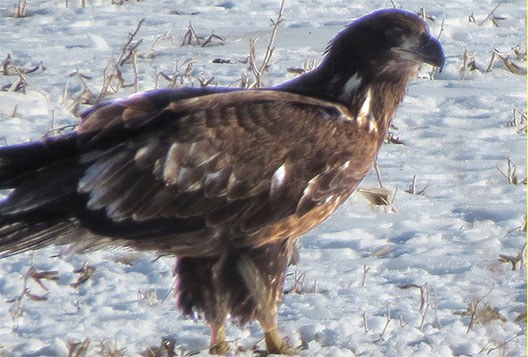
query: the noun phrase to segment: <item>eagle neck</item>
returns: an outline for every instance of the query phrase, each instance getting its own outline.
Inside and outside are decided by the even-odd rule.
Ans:
[[[364,115],[363,111],[368,110],[367,116],[372,120],[374,120],[382,141],[398,106],[404,97],[408,81],[414,74],[401,71],[396,75],[389,75],[385,72],[376,73],[365,70],[369,66],[351,66],[344,68],[332,63],[325,63],[314,70],[282,84],[276,89],[339,103],[346,106],[353,117]],[[368,100],[368,106],[364,103]]]
[[[397,109],[399,105],[402,101],[406,91],[407,85],[407,79],[403,79],[395,82],[393,81],[383,80],[375,81],[370,85],[371,101],[371,111],[377,125],[379,132],[382,133],[384,138]]]

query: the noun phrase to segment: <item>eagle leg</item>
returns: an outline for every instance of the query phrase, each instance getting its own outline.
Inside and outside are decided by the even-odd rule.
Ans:
[[[210,324],[211,332],[211,344],[209,350],[209,354],[220,355],[225,355],[229,351],[229,347],[225,340],[226,335],[225,333],[225,329],[224,325],[217,326],[216,324]]]
[[[222,297],[220,284],[222,282],[215,271],[219,269],[218,265],[224,262],[217,257],[207,257],[203,258],[191,257],[178,258],[174,272],[178,275],[178,284],[177,288],[178,300],[178,304],[186,316],[195,316],[195,311],[203,313],[208,324],[211,330],[211,341],[209,349],[209,354],[215,354],[222,355],[227,353],[229,349],[228,345],[225,341],[226,334],[225,329],[225,324],[228,312],[227,302]]]
[[[299,353],[285,342],[281,336],[277,325],[278,307],[277,303],[281,300],[282,288],[284,280],[286,265],[291,254],[293,242],[287,238],[286,240],[272,243],[259,249],[239,257],[238,264],[238,270],[256,305],[255,314],[255,318],[260,324],[264,332],[267,352],[271,354],[279,354],[294,355]],[[258,251],[261,254],[253,254]]]

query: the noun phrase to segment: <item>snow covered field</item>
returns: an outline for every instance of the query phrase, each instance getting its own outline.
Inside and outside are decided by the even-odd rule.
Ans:
[[[382,207],[374,210],[360,194],[354,195],[332,218],[300,240],[300,264],[290,267],[278,321],[284,336],[306,356],[450,356],[455,355],[526,356],[526,185],[521,183],[526,174],[526,2],[518,0],[500,2],[487,0],[457,1],[394,0],[395,6],[418,13],[423,7],[446,52],[446,69],[429,80],[431,68],[424,68],[420,77],[410,84],[408,94],[396,115],[394,136],[405,144],[384,144],[378,162],[384,186],[391,191],[398,190],[393,204],[396,211]],[[211,79],[209,85],[239,86],[244,76],[253,79],[247,63],[250,39],[258,37],[257,57],[262,58],[271,32],[269,18],[276,18],[280,1],[146,0],[112,4],[110,0],[86,0],[86,8],[79,7],[80,0],[28,0],[26,17],[12,18],[18,0],[0,1],[0,119],[0,146],[40,138],[50,130],[77,123],[74,113],[82,95],[93,102],[103,87],[104,72],[111,73],[130,32],[145,18],[132,43],[140,41],[135,59],[139,91],[168,86],[175,73],[179,84],[198,86]],[[159,345],[164,337],[175,341],[175,352],[207,354],[209,328],[203,323],[182,319],[170,289],[174,283],[172,258],[118,249],[56,258],[61,248],[53,247],[0,260],[0,356],[75,356],[86,345],[90,356],[136,355]],[[391,7],[391,1],[287,0],[269,72],[264,75],[264,85],[275,85],[296,75],[287,70],[319,61],[328,40],[350,21],[376,9]],[[242,329],[231,323],[226,331],[233,351],[239,347],[251,356],[253,346],[263,349],[262,334],[257,323]],[[125,85],[107,100],[134,93],[134,66],[128,62],[121,67]],[[181,45],[190,23],[203,42],[212,34],[212,46]],[[497,167],[507,174],[509,157],[516,168],[516,180],[505,178]],[[37,273],[50,272],[52,280],[28,278],[32,266]],[[374,187],[379,184],[373,172],[361,186]],[[499,261],[499,255],[520,258],[512,271],[512,263]],[[490,71],[486,71],[495,48],[506,61],[496,56]],[[407,193],[415,174],[417,194]],[[76,285],[83,275],[89,279]]]

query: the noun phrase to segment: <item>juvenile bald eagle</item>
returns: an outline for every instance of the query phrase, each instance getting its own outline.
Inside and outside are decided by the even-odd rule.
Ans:
[[[396,109],[403,98],[408,83],[423,62],[441,67],[445,59],[439,42],[430,35],[427,24],[414,14],[398,10],[382,10],[363,17],[349,25],[332,40],[320,65],[314,70],[279,86],[262,90],[192,89],[159,90],[96,106],[84,112],[80,126],[75,132],[34,142],[0,148],[0,189],[13,189],[0,204],[0,249],[5,256],[51,244],[70,244],[70,252],[116,245],[142,250],[152,250],[177,256],[179,305],[185,314],[202,313],[211,328],[211,353],[226,353],[224,325],[228,315],[243,323],[256,319],[263,327],[267,350],[271,353],[290,352],[277,330],[277,303],[281,296],[286,266],[294,239],[323,222],[343,203],[369,171],[379,150]]]

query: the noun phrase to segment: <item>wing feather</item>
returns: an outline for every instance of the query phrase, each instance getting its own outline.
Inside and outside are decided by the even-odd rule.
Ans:
[[[108,238],[133,241],[135,246],[148,249],[169,249],[173,252],[186,254],[194,247],[209,253],[213,248],[211,239],[244,240],[270,225],[277,224],[293,216],[302,217],[316,207],[325,204],[330,196],[347,195],[368,171],[368,164],[357,167],[356,162],[364,162],[365,152],[352,152],[342,145],[359,130],[352,120],[342,120],[349,114],[339,105],[293,94],[270,91],[246,91],[215,94],[169,100],[170,95],[163,93],[163,98],[139,96],[97,107],[85,114],[78,133],[77,182],[75,211],[71,213],[80,225]],[[283,223],[280,230],[284,235],[289,234]],[[345,167],[344,160],[355,161]],[[162,238],[171,242],[161,243]],[[354,173],[349,172],[355,164]]]

